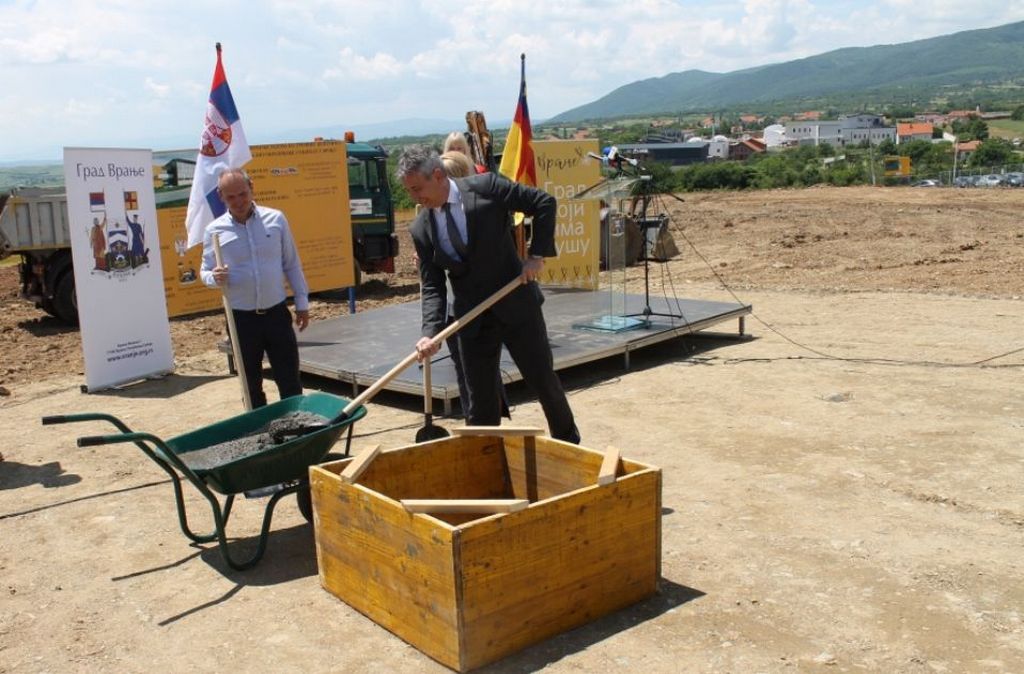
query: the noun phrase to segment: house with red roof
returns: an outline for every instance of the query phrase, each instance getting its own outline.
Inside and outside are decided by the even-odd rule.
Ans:
[[[905,143],[917,140],[921,140],[930,141],[933,135],[934,126],[929,123],[902,123],[897,123],[897,143]]]

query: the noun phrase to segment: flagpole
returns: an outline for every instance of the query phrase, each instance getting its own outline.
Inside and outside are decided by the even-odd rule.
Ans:
[[[526,239],[525,235],[526,223],[525,216],[520,218],[516,228],[516,243],[519,256],[521,260],[525,260],[527,256]],[[521,90],[525,82],[525,53],[521,53]]]

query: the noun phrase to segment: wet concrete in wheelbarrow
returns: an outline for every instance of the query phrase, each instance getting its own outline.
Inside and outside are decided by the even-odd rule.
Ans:
[[[192,470],[208,470],[266,450],[279,444],[274,438],[291,431],[324,425],[331,420],[322,415],[303,411],[289,413],[271,421],[250,434],[204,448],[180,454],[181,461]]]

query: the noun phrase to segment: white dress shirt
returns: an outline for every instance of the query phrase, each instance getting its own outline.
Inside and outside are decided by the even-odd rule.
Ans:
[[[213,234],[219,234],[223,261],[228,268],[228,280],[224,288],[230,306],[237,310],[264,310],[283,302],[287,295],[283,281],[286,277],[294,295],[296,311],[308,310],[308,287],[302,269],[300,259],[285,216],[278,210],[259,206],[254,203],[251,214],[245,222],[237,222],[228,211],[212,222],[204,232],[204,251],[200,275],[205,286],[216,287],[213,272],[216,262],[212,240]]]

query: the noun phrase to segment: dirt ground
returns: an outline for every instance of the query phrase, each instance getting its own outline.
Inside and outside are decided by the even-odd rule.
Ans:
[[[587,447],[619,446],[626,456],[663,469],[662,590],[659,596],[515,654],[486,671],[827,672],[1024,672],[1024,268],[1024,190],[826,189],[684,196],[685,203],[668,202],[680,257],[652,267],[652,293],[751,303],[750,339],[685,338],[633,353],[628,371],[619,358],[578,367],[562,374]],[[17,300],[13,271],[0,268],[0,438],[0,575],[5,596],[0,617],[0,672],[252,670],[335,672],[443,672],[442,667],[320,589],[312,535],[290,498],[278,508],[266,558],[250,572],[227,571],[214,546],[190,546],[178,528],[170,483],[158,467],[129,445],[78,449],[73,438],[102,430],[99,424],[41,427],[42,415],[99,410],[116,415],[134,427],[167,437],[228,417],[239,410],[237,381],[226,375],[224,358],[212,351],[223,325],[216,315],[171,322],[178,372],[166,378],[103,394],[83,395],[78,335]],[[377,397],[358,426],[354,447],[408,445],[423,421],[416,398],[388,394]],[[415,299],[418,284],[405,255],[397,273],[361,287],[361,307]],[[232,549],[242,553],[255,541],[262,501],[240,500],[231,518]],[[528,390],[512,386],[515,424],[543,424],[543,416]],[[315,319],[345,312],[340,297],[315,302]],[[208,509],[191,494],[197,528],[208,528]],[[305,386],[348,395],[327,381],[309,377]],[[631,293],[642,277],[632,269]]]

